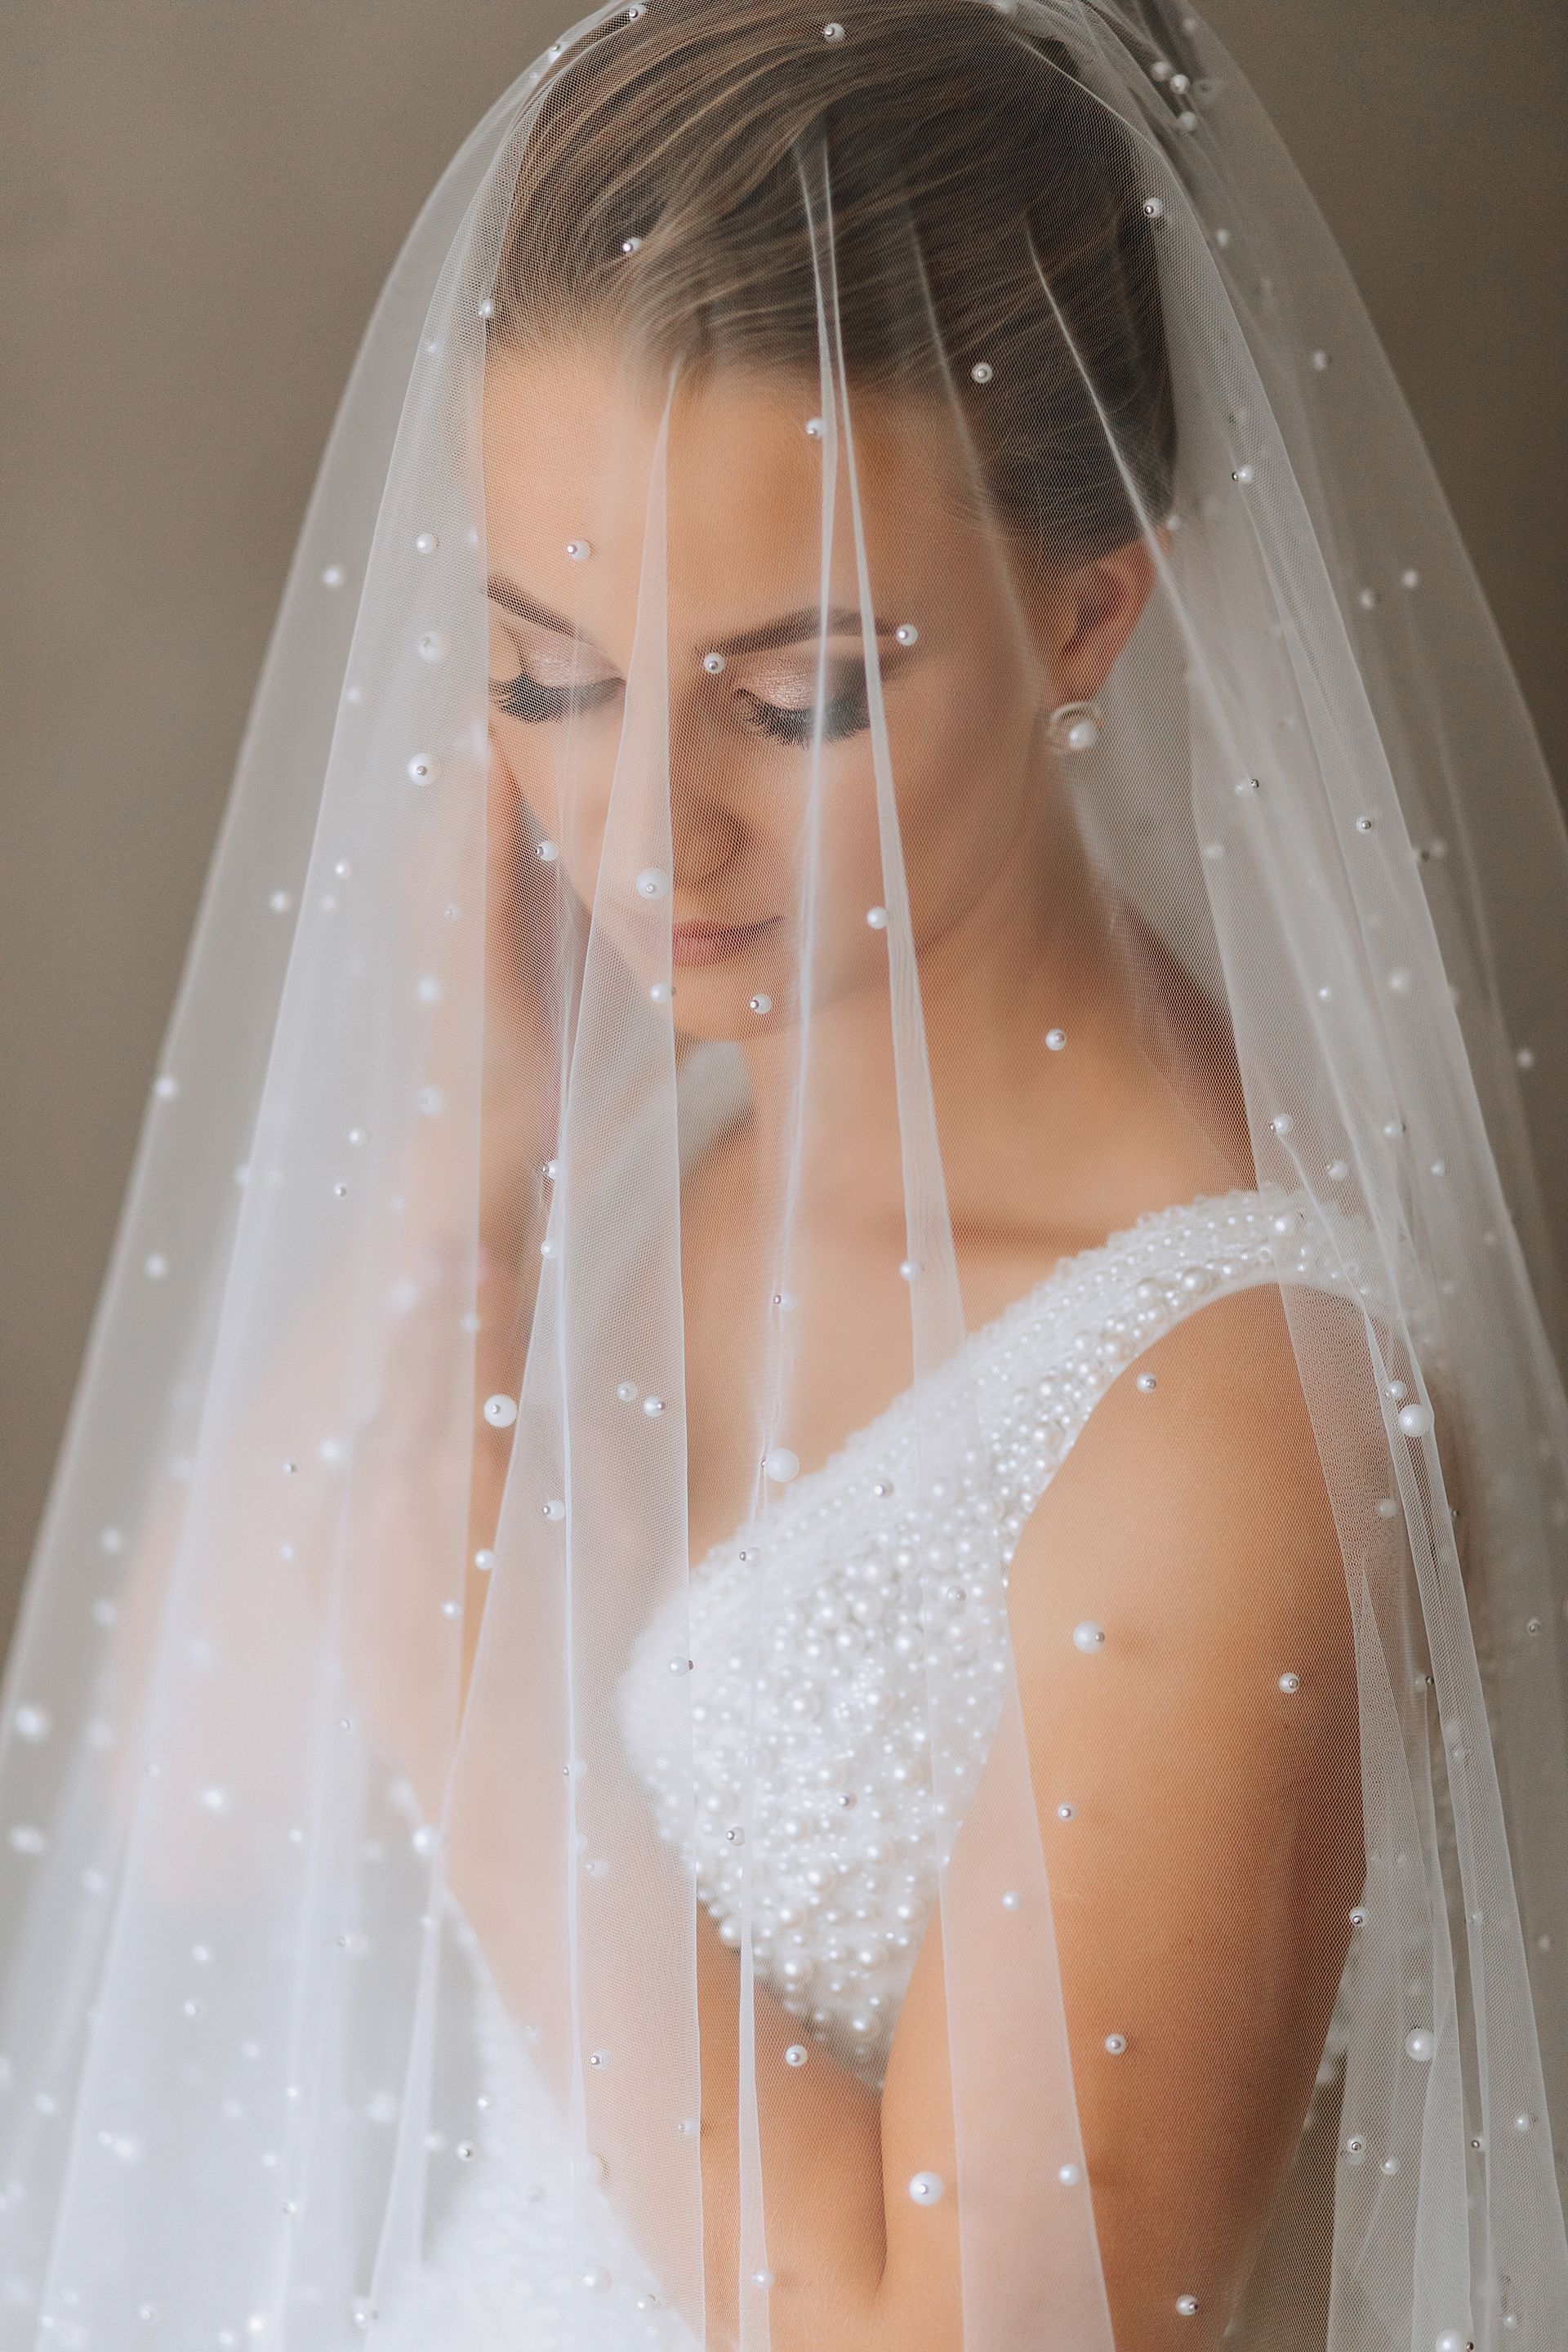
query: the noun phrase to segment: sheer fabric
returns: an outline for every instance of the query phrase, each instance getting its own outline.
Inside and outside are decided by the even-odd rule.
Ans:
[[[779,0],[654,0],[587,17],[501,96],[430,196],[370,322],[303,527],[174,1013],[6,1675],[0,1773],[0,2345],[336,2347],[932,2345],[984,2352],[1132,2352],[1167,2344],[1447,2352],[1558,2343],[1568,2285],[1557,2146],[1568,2109],[1564,1402],[1530,1123],[1563,1087],[1565,842],[1524,709],[1408,415],[1324,227],[1232,63],[1196,16],[1113,0],[868,0],[837,24]]]

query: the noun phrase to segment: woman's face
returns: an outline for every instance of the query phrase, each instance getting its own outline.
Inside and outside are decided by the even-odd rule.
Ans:
[[[1041,629],[1026,625],[1001,540],[963,516],[952,493],[957,453],[927,415],[861,401],[850,420],[868,587],[861,597],[848,459],[840,446],[830,541],[824,546],[826,440],[812,430],[809,391],[795,379],[720,371],[674,394],[660,467],[661,405],[605,349],[565,347],[495,357],[487,373],[485,423],[492,737],[539,831],[557,851],[549,878],[579,893],[641,980],[662,979],[668,931],[677,1026],[695,1035],[742,1037],[793,1017],[807,915],[814,1003],[886,980],[886,940],[867,916],[887,901],[880,802],[891,795],[917,948],[927,949],[1005,880],[1041,783],[1037,718],[1051,698]],[[868,638],[874,635],[889,752],[879,792]]]

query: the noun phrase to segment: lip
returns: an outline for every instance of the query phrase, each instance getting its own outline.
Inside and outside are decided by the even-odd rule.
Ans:
[[[683,967],[713,964],[724,961],[751,947],[778,925],[778,916],[744,925],[726,925],[705,921],[680,922],[672,925],[669,935],[672,964]]]

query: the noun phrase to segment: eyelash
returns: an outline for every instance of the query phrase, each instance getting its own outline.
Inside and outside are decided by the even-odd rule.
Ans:
[[[815,707],[793,709],[773,705],[742,688],[737,698],[746,706],[746,723],[760,732],[794,748],[808,748],[814,738]],[[868,689],[863,671],[854,688],[847,693],[827,699],[822,706],[822,740],[840,740],[865,730],[868,724]]]
[[[614,677],[574,688],[550,688],[542,685],[521,670],[511,682],[491,681],[491,693],[499,709],[505,715],[530,723],[546,723],[597,708],[620,689],[622,681]]]
[[[491,682],[491,694],[501,714],[527,723],[548,723],[595,709],[612,698],[623,683],[616,677],[573,688],[544,687],[522,671],[510,683]],[[773,705],[742,688],[736,698],[745,706],[745,722],[753,730],[793,748],[806,749],[813,740],[815,710],[811,705],[798,709]],[[838,741],[866,730],[869,720],[866,677],[863,670],[850,691],[829,699],[822,705],[822,740]]]

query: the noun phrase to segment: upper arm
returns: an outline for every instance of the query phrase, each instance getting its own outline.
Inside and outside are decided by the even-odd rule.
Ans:
[[[1198,2317],[1180,2320],[1180,2342],[1200,2348],[1216,2343],[1296,2150],[1363,1879],[1354,1649],[1344,1567],[1279,1294],[1266,1289],[1213,1302],[1154,1344],[1107,1392],[1025,1528],[1010,1570],[1008,1607],[1029,1766],[1045,1855],[1079,2113],[1118,2352],[1167,2344],[1180,2294],[1198,2297]],[[897,2189],[931,2139],[948,2082],[940,1928],[927,1937],[892,2049],[883,2117],[887,2177]],[[916,2262],[938,2256],[940,2239],[899,2227],[889,2189],[889,2232]],[[1084,1620],[1104,1627],[1103,1647],[1086,1654],[1072,1639]]]

